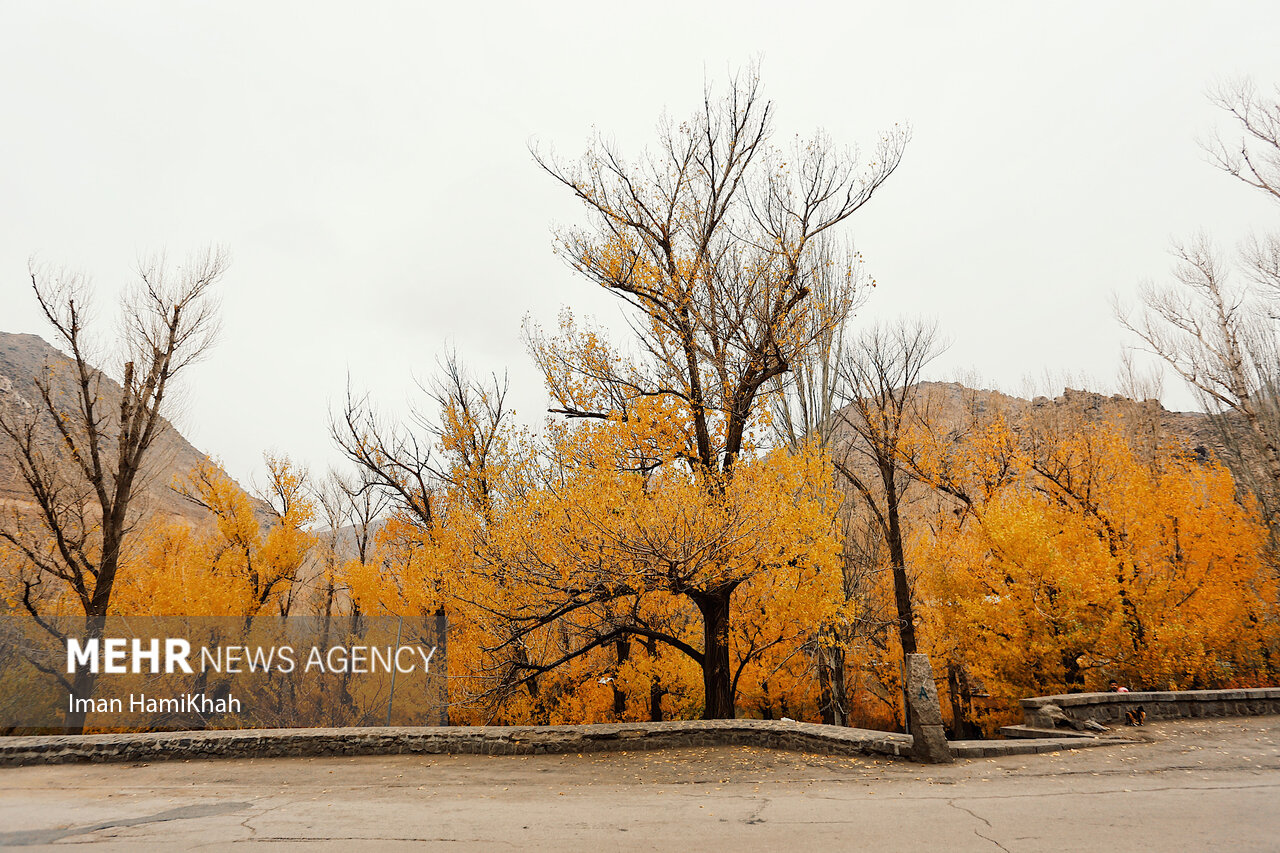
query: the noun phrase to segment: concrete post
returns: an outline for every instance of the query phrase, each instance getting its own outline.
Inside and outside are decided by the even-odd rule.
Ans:
[[[928,655],[922,654],[907,654],[906,659],[906,680],[911,734],[913,738],[912,758],[923,763],[952,763],[953,757],[944,735],[940,703]]]

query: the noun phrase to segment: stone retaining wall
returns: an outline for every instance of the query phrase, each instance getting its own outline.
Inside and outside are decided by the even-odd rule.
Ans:
[[[718,720],[561,726],[521,726],[231,730],[184,732],[77,735],[0,738],[0,766],[80,762],[132,762],[182,759],[413,754],[468,754],[511,755],[659,749],[677,747],[742,745],[842,755],[908,755],[912,741],[908,735],[804,723],[756,720]]]
[[[1035,728],[1054,728],[1054,718],[1042,709],[1049,705],[1055,705],[1069,718],[1080,723],[1091,719],[1103,724],[1124,725],[1127,712],[1142,707],[1148,720],[1211,717],[1251,716],[1280,714],[1280,687],[1232,690],[1161,691],[1086,693],[1036,697],[1020,700],[1026,725]]]

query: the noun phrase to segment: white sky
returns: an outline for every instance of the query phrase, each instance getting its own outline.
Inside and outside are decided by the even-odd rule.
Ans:
[[[943,380],[971,370],[988,385],[1019,393],[1027,377],[1082,375],[1109,390],[1125,339],[1108,307],[1111,294],[1131,297],[1141,280],[1166,276],[1170,238],[1206,228],[1225,246],[1277,220],[1275,207],[1206,164],[1195,139],[1223,121],[1202,95],[1213,81],[1249,74],[1266,88],[1280,82],[1280,3],[1037,4],[693,3],[468,4],[271,2],[41,3],[0,0],[0,331],[46,333],[26,285],[28,257],[91,272],[106,316],[139,257],[161,248],[175,258],[212,241],[230,246],[234,261],[223,288],[224,336],[208,360],[190,373],[186,410],[177,423],[194,443],[248,482],[269,448],[321,469],[337,460],[327,435],[328,412],[341,401],[347,377],[391,406],[403,405],[449,343],[478,371],[509,370],[516,406],[523,419],[539,420],[546,397],[519,340],[523,317],[552,326],[562,304],[613,323],[618,309],[552,255],[550,227],[579,217],[571,198],[533,165],[527,146],[535,140],[575,156],[597,127],[630,153],[651,142],[662,111],[680,119],[695,110],[703,87],[761,55],[765,93],[775,101],[778,139],[823,128],[838,142],[872,146],[880,130],[907,121],[915,133],[900,169],[848,227],[880,285],[859,321],[922,312],[936,315],[954,344],[932,375]],[[1188,408],[1190,398],[1170,382],[1165,403]]]

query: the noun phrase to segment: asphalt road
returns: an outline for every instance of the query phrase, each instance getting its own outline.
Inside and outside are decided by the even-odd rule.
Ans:
[[[445,756],[164,762],[145,765],[76,765],[0,769],[0,845],[47,846],[90,844],[103,850],[223,849],[247,844],[310,845],[329,850],[686,850],[1065,851],[1280,850],[1280,717],[1158,723],[1142,731],[1152,742],[1041,755],[962,761],[950,767],[924,767],[900,761],[834,758],[747,748],[687,749],[645,753],[515,757]]]

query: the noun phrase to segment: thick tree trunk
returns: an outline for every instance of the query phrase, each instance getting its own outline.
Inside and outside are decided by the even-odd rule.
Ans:
[[[705,701],[703,719],[733,719],[736,715],[733,692],[728,640],[731,597],[734,586],[708,591],[697,591],[689,594],[702,615],[704,628],[703,672]]]
[[[912,728],[911,701],[907,691],[906,664],[907,656],[918,653],[914,624],[914,614],[910,588],[905,565],[905,554],[900,522],[900,498],[896,481],[896,468],[888,458],[881,460],[880,471],[886,499],[886,543],[888,547],[894,584],[894,591],[899,637],[903,655],[903,686],[904,730],[910,732]]]
[[[664,718],[661,701],[666,692],[656,681],[651,684],[649,700],[649,721],[656,722],[662,722]]]
[[[79,700],[87,700],[92,698],[96,684],[97,674],[83,670],[78,670],[73,680],[70,707],[64,717],[65,734],[83,734],[85,723],[87,713]]]
[[[83,668],[78,668],[72,681],[71,706],[64,717],[64,726],[66,734],[83,734],[87,711],[83,708],[88,705],[87,701],[93,698],[99,674],[90,672]],[[105,591],[101,580],[95,592],[106,592],[100,598],[96,593],[90,604],[89,611],[86,616],[83,643],[97,639],[100,648],[105,631],[106,607],[110,592],[110,583],[114,580],[115,568],[115,560],[104,560],[102,566],[110,570]]]

